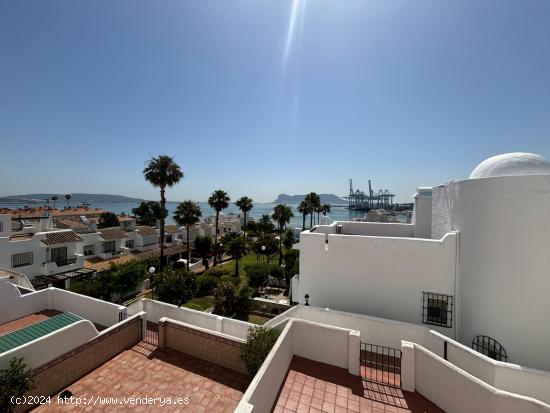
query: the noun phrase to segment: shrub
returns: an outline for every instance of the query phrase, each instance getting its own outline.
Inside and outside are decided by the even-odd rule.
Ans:
[[[155,299],[180,306],[192,298],[197,293],[197,281],[195,275],[185,270],[178,270],[176,271],[170,268],[165,268],[161,274],[154,276],[155,281],[154,286],[155,290]]]
[[[255,375],[259,369],[275,343],[278,337],[278,334],[275,330],[263,327],[254,327],[249,329],[246,343],[241,345],[241,357],[246,367],[250,374]]]
[[[248,313],[252,309],[253,305],[252,294],[253,296],[254,290],[246,285],[240,289],[235,301],[234,311],[237,315],[242,316]]]
[[[22,358],[12,358],[9,363],[9,366],[3,369],[0,369],[0,412],[13,412],[15,406],[11,402],[11,397],[23,397],[33,386],[33,382],[31,369],[27,367]]]
[[[200,297],[208,295],[217,287],[220,282],[220,279],[214,276],[210,275],[202,275],[197,277],[197,285],[198,287],[197,296],[201,296]]]
[[[213,290],[214,302],[214,313],[219,315],[226,316],[233,314],[233,307],[235,302],[236,296],[236,288],[231,282],[223,281],[218,284],[218,286]]]
[[[204,275],[208,275],[218,277],[218,278],[230,274],[230,271],[222,266],[218,266],[210,268],[206,271],[205,271]]]
[[[252,264],[246,267],[246,271],[248,279],[248,284],[255,289],[259,289],[268,279],[269,275],[273,276],[277,278],[282,278],[283,276],[282,272],[280,268],[277,264],[269,264],[260,263],[256,264]]]

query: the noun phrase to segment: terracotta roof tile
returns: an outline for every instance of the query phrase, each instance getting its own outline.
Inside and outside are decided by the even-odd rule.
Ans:
[[[152,227],[146,226],[137,226],[136,228],[136,232],[137,232],[142,236],[148,236],[157,235],[157,233]]]
[[[168,233],[173,234],[178,232],[178,227],[175,225],[166,225],[165,228],[165,232]]]
[[[105,240],[111,240],[125,238],[129,235],[125,231],[119,227],[111,227],[107,228],[103,228],[98,230],[98,232],[101,238]]]
[[[40,241],[46,245],[53,245],[69,243],[74,242],[80,242],[84,240],[74,232],[70,230],[68,231],[61,231],[49,232],[45,234],[45,237]]]
[[[71,228],[87,228],[87,225],[81,222],[76,221],[72,220],[62,220],[57,224],[60,224],[66,227]]]

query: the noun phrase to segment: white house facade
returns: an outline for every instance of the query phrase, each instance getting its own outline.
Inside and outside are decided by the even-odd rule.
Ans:
[[[304,304],[306,294],[311,305],[365,314],[418,324],[425,324],[467,346],[486,346],[484,352],[493,358],[542,369],[549,370],[548,344],[550,340],[550,253],[550,218],[550,163],[534,154],[514,153],[491,158],[481,163],[466,180],[454,181],[432,188],[419,188],[414,198],[414,210],[411,224],[348,222],[338,222],[303,232],[300,237],[300,273],[293,282],[293,300]]]

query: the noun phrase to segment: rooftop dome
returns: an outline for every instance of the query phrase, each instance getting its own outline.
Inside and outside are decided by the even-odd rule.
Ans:
[[[518,152],[516,153],[508,153],[495,156],[489,158],[480,163],[472,172],[469,178],[473,179],[506,176],[537,175],[550,175],[550,163],[540,155],[529,153],[524,153]]]

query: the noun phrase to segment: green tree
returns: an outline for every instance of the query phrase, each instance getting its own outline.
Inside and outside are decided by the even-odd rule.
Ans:
[[[161,211],[165,210],[166,202],[165,193],[166,187],[171,187],[177,184],[184,176],[179,165],[175,162],[173,158],[167,155],[159,155],[158,157],[154,157],[149,160],[147,166],[144,168],[143,173],[146,181],[147,181],[160,190],[160,209]],[[165,220],[161,213],[160,220],[160,265],[159,272],[162,272],[164,261]]]
[[[146,276],[146,269],[142,263],[136,260],[119,265],[112,263],[109,271],[110,277],[109,288],[111,293],[119,293],[121,302],[127,293],[135,289],[138,285]]]
[[[247,250],[246,246],[246,242],[244,238],[240,236],[237,236],[226,244],[226,252],[230,254],[235,260],[235,277],[239,277],[239,267],[240,261],[243,256]]]
[[[253,207],[253,200],[246,196],[244,196],[235,202],[235,204],[243,213],[243,220],[244,236],[246,240],[247,221],[248,213]]]
[[[271,350],[278,338],[278,331],[264,327],[259,326],[248,329],[247,341],[241,345],[241,357],[244,362],[246,367],[250,374],[255,375]]]
[[[248,281],[248,285],[253,288],[257,291],[265,284],[268,278],[273,267],[273,265],[262,263],[258,263],[246,266],[246,272]]]
[[[12,404],[11,398],[21,398],[33,387],[32,370],[25,365],[23,358],[14,358],[10,359],[9,364],[6,368],[0,370],[0,412],[12,413],[15,409],[16,405]]]
[[[265,235],[271,232],[275,228],[270,216],[267,214],[263,214],[257,224],[259,230],[261,231],[263,235]]]
[[[237,315],[238,318],[243,318],[248,315],[250,311],[254,306],[252,298],[254,291],[253,289],[246,285],[241,287],[236,298],[234,307],[234,311]]]
[[[218,189],[212,193],[208,200],[209,205],[216,211],[215,224],[214,259],[213,265],[215,266],[217,263],[218,247],[218,236],[219,216],[220,212],[224,209],[228,207],[230,199],[228,195],[224,190]]]
[[[302,214],[303,219],[302,230],[303,231],[305,230],[306,222],[306,216],[312,212],[311,207],[311,205],[305,200],[299,204],[299,205],[297,209],[300,214]]]
[[[99,221],[98,228],[102,228],[115,227],[119,226],[120,224],[118,217],[113,213],[108,211],[101,214],[100,217]]]
[[[321,207],[321,211],[325,217],[328,213],[332,212],[331,211],[331,205],[329,204],[323,204]]]
[[[274,212],[272,216],[273,220],[277,223],[279,236],[279,265],[282,265],[282,260],[283,256],[282,249],[282,234],[293,215],[291,207],[283,204],[280,204],[274,207]]]
[[[195,296],[198,290],[197,281],[195,275],[184,269],[176,270],[166,267],[160,275],[157,281],[156,292],[155,298],[161,301],[180,306]]]
[[[221,281],[218,285],[213,291],[214,301],[214,313],[218,315],[227,316],[233,314],[233,308],[236,298],[236,288],[231,282],[227,281]]]
[[[283,244],[286,250],[287,250],[291,249],[295,242],[295,237],[294,230],[290,228],[289,228],[284,232],[283,237]]]
[[[191,251],[189,239],[190,227],[199,221],[202,214],[201,210],[197,203],[189,200],[183,202],[178,205],[173,216],[174,220],[178,225],[186,227],[186,234],[187,256],[187,270],[189,270],[190,263],[191,257]]]
[[[72,197],[72,195],[71,194],[67,194],[66,193],[65,198],[67,202],[67,208],[70,208],[70,201]]]
[[[208,256],[212,250],[212,242],[210,237],[204,236],[196,236],[194,244],[196,250],[202,259],[203,265],[207,271],[209,267]]]
[[[132,213],[136,218],[138,225],[155,226],[158,219],[160,222],[161,216],[161,210],[160,203],[155,201],[142,201],[138,207],[132,209]],[[166,208],[164,208],[162,216],[166,218],[168,214]]]
[[[59,198],[57,197],[59,196],[55,196],[55,195],[51,197],[51,199],[53,202],[53,208],[56,208],[56,203]]]
[[[210,295],[215,288],[217,287],[221,280],[217,277],[212,275],[205,274],[197,277],[198,289],[197,296],[203,296]]]
[[[314,192],[311,192],[305,196],[305,201],[310,207],[310,228],[313,227],[314,222],[313,221],[314,217],[314,213],[319,206],[320,204],[320,199],[319,195]]]
[[[278,250],[278,245],[277,241],[273,235],[269,234],[267,235],[263,235],[258,238],[253,244],[253,249],[257,256],[257,257],[262,256],[266,257],[266,261],[269,261],[269,257],[273,256]]]

